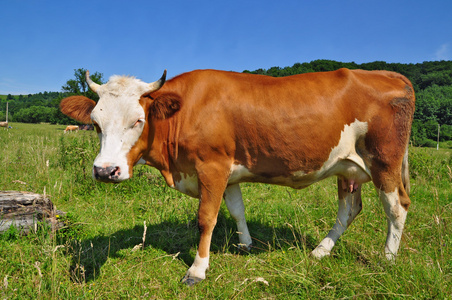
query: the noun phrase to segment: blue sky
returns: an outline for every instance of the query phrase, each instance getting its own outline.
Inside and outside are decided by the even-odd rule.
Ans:
[[[323,59],[360,63],[380,60],[389,62],[412,63],[452,59],[452,0],[421,1],[417,0],[349,0],[238,1],[194,0],[138,1],[98,0],[57,1],[49,0],[7,0],[0,3],[0,94],[25,94],[60,90],[67,80],[73,78],[74,69],[83,68],[103,73],[105,80],[115,74],[135,76],[150,83],[160,77],[164,69],[168,69],[168,78],[195,69],[209,68],[238,71],[263,68],[291,66],[295,63]]]

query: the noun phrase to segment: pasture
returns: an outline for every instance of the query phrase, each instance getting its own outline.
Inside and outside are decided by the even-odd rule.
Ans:
[[[0,236],[0,298],[5,299],[112,299],[124,298],[145,299],[289,299],[409,298],[420,299],[426,298],[451,299],[452,292],[452,151],[410,147],[411,198],[412,202],[396,264],[387,262],[383,252],[387,228],[383,208],[372,184],[365,184],[363,188],[363,210],[337,243],[330,257],[318,261],[309,254],[334,224],[337,210],[337,186],[335,178],[330,178],[303,190],[260,184],[241,184],[247,219],[255,248],[249,253],[239,250],[235,224],[223,202],[212,241],[210,267],[206,280],[191,288],[178,283],[195,257],[198,240],[196,218],[198,201],[169,188],[155,170],[144,166],[136,167],[133,179],[116,185],[99,183],[91,179],[92,162],[98,152],[98,140],[94,131],[64,132],[65,126],[12,123],[13,130],[0,129],[0,189],[46,193],[57,207],[68,214],[60,217],[68,226],[54,235],[44,224],[34,234],[23,237],[12,229]]]

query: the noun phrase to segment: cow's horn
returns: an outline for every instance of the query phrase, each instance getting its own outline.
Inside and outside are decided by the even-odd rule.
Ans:
[[[93,92],[97,92],[97,91],[100,86],[100,85],[94,82],[90,79],[89,71],[87,69],[86,74],[86,82],[88,83],[89,87]]]
[[[166,78],[167,70],[165,69],[163,74],[161,78],[158,80],[154,82],[149,84],[149,92],[153,92],[156,91],[161,88],[164,84],[166,80]]]

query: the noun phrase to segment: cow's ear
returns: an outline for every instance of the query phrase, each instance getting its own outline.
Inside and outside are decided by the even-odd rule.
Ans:
[[[149,112],[152,118],[160,119],[160,120],[168,118],[175,114],[180,108],[181,104],[181,97],[174,93],[165,93],[156,97],[151,103],[149,108]]]
[[[96,105],[96,102],[86,97],[82,96],[72,96],[64,99],[60,102],[60,109],[62,113],[82,123],[87,124],[92,122],[90,116],[92,111]]]

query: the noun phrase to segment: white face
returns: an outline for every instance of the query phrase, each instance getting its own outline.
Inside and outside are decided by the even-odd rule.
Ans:
[[[97,92],[100,97],[99,101],[91,113],[91,118],[100,130],[99,136],[100,142],[100,152],[94,161],[93,176],[98,180],[110,182],[118,182],[129,178],[129,165],[127,157],[130,150],[138,140],[143,130],[145,119],[145,113],[143,108],[139,102],[140,96],[146,92],[149,88],[147,84],[134,78],[113,76],[107,84],[101,86]]]

